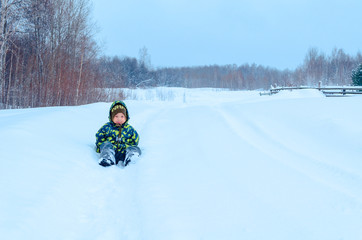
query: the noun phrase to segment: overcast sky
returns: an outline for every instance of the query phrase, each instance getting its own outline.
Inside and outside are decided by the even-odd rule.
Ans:
[[[139,58],[139,49],[146,47],[151,58],[152,67],[169,67],[236,64],[254,63],[280,69],[294,69],[302,63],[309,48],[313,47],[329,55],[333,48],[342,48],[347,53],[353,55],[362,50],[362,0],[189,0],[93,0],[93,18],[96,22],[99,29],[97,36],[98,41],[104,46],[104,54],[110,56],[126,56]]]

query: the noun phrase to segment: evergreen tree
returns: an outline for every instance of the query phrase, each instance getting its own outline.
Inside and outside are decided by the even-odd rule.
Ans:
[[[362,62],[356,69],[352,70],[352,82],[354,86],[362,86]]]

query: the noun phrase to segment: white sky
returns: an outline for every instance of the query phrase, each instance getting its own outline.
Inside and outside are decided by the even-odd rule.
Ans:
[[[356,55],[362,48],[362,17],[361,13],[362,5],[362,0],[209,0],[93,0],[93,16],[99,29],[97,38],[104,47],[104,54],[111,56],[127,56],[139,58],[139,49],[146,47],[151,58],[151,64],[155,67],[172,67],[187,66],[237,64],[254,63],[281,69],[294,69],[302,63],[309,48],[314,47],[329,55],[333,48],[343,48],[347,54]]]

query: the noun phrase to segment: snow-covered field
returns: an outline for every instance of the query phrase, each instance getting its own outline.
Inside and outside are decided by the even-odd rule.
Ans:
[[[138,163],[125,168],[117,167],[102,168],[97,163],[98,154],[94,151],[95,133],[106,122],[110,103],[99,103],[74,107],[57,107],[0,111],[0,238],[5,240],[22,239],[97,239],[101,240],[150,239],[190,239],[321,240],[357,240],[362,238],[362,97],[327,98],[313,90],[284,92],[271,96],[261,96],[255,91],[225,91],[209,89],[156,89],[152,90],[134,90],[129,93],[130,98],[140,100],[125,100],[130,111],[131,123],[139,132],[143,155]]]

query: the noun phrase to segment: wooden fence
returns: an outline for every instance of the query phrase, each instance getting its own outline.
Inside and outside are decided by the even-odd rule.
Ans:
[[[347,86],[345,87],[278,87],[272,88],[268,91],[262,92],[260,92],[260,96],[265,95],[270,95],[275,94],[281,91],[286,90],[293,91],[291,90],[311,89],[315,89],[320,91],[324,93],[327,97],[334,96],[343,96],[355,94],[362,94],[362,87],[358,86],[359,87]]]

